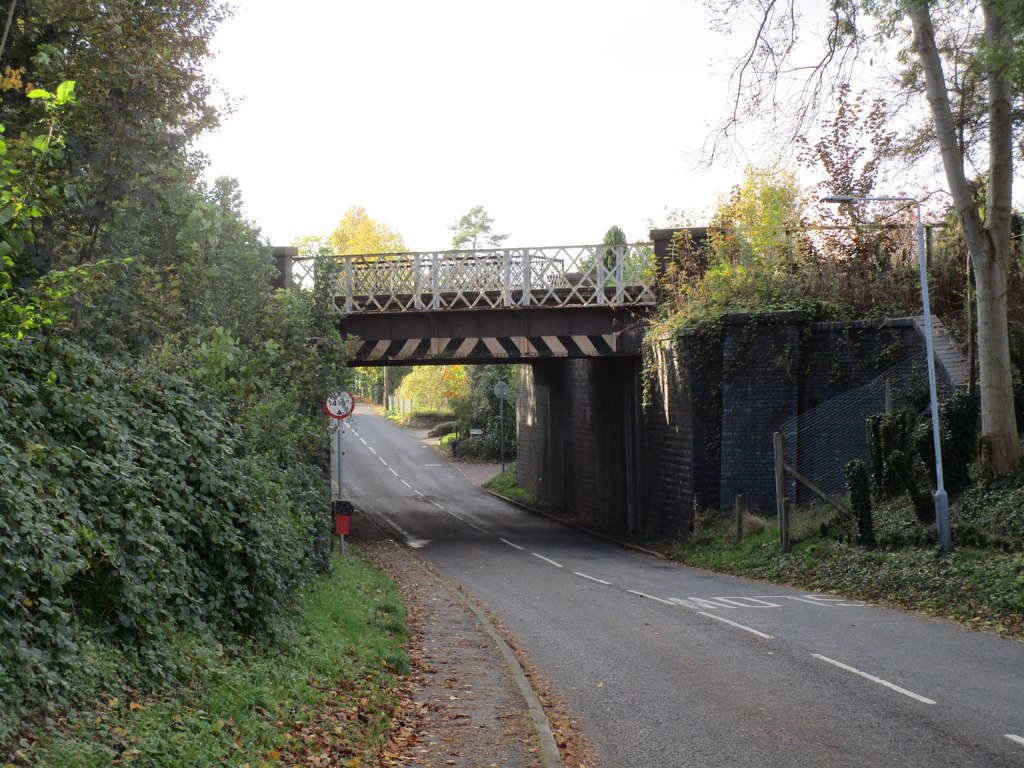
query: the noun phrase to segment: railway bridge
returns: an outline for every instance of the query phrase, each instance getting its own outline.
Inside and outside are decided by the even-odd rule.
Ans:
[[[277,259],[281,273],[304,285],[324,281],[343,313],[339,330],[361,340],[351,365],[379,365],[444,363],[527,362],[540,359],[638,355],[644,322],[655,304],[653,245],[644,244],[594,245],[338,256],[299,258],[293,249],[277,249]]]
[[[637,243],[340,256],[301,259],[293,248],[275,251],[282,285],[318,286],[341,310],[339,330],[360,340],[350,366],[376,366],[454,363],[522,363],[517,400],[519,482],[541,499],[567,510],[584,505],[590,517],[637,527],[642,499],[642,397],[640,348],[645,327],[656,306],[657,270],[654,243]],[[667,239],[657,247],[661,259]]]

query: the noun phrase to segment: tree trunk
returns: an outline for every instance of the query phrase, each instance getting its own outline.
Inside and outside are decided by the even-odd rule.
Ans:
[[[940,56],[937,48],[927,0],[915,0],[907,5],[907,13],[914,29],[914,45],[925,75],[926,91],[947,180],[974,267],[977,295],[979,365],[983,439],[988,449],[982,453],[991,463],[991,469],[1003,472],[1013,471],[1020,467],[1020,446],[1014,410],[1007,316],[1007,272],[1009,257],[1010,211],[1012,187],[1012,126],[1010,113],[1009,86],[1003,73],[993,64],[987,73],[989,85],[989,120],[990,158],[987,221],[983,224],[964,172],[962,152],[958,143]],[[989,43],[1008,43],[1001,21],[983,1],[986,20],[986,37]]]

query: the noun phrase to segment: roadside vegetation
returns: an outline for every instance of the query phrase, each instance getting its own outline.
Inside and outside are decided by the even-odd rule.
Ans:
[[[202,70],[210,38],[224,11],[218,3],[194,0],[175,4],[39,2],[12,4],[5,16],[5,64],[0,89],[0,563],[0,752],[10,764],[108,765],[130,759],[154,765],[269,764],[274,741],[275,707],[293,694],[273,689],[315,659],[293,655],[305,650],[298,605],[315,580],[331,572],[329,501],[322,460],[329,429],[321,410],[324,381],[337,381],[348,357],[331,308],[307,291],[275,289],[270,247],[242,213],[242,199],[233,179],[205,182],[203,159],[190,151],[190,142],[219,121]],[[375,719],[375,682],[354,650],[370,636],[334,637],[335,649],[309,652],[338,656],[329,687],[360,694]],[[354,576],[333,582],[337,600],[353,599],[355,609],[384,611],[385,600],[366,600]],[[368,653],[400,670],[401,655],[381,647]],[[355,749],[368,745],[367,722],[358,722]],[[370,632],[399,636],[398,620]],[[236,758],[235,738],[252,760]]]
[[[527,490],[518,486],[518,476],[516,464],[512,464],[504,471],[484,483],[482,487],[488,490],[512,500],[531,506],[540,507],[544,504]]]
[[[967,490],[950,505],[954,549],[946,554],[937,549],[935,527],[919,522],[909,499],[892,500],[874,510],[876,546],[858,546],[856,525],[844,519],[829,505],[811,505],[795,509],[791,519],[792,552],[782,553],[776,521],[748,515],[744,521],[744,536],[737,541],[735,520],[712,512],[697,520],[692,536],[683,544],[662,543],[654,545],[677,562],[742,576],[826,591],[953,619],[968,625],[1024,639],[1024,472]]]
[[[173,657],[179,660],[172,679],[157,694],[137,687],[137,675],[146,676],[136,659],[103,643],[86,645],[77,674],[84,679],[75,703],[22,724],[6,764],[42,768],[84,768],[125,764],[143,767],[322,765],[344,766],[375,765],[386,746],[398,700],[398,678],[410,670],[403,644],[407,639],[404,608],[393,584],[350,547],[345,557],[333,556],[331,573],[312,581],[291,609],[274,618],[273,643],[262,645],[240,640],[229,645],[212,645],[200,638],[181,635],[174,640]]]
[[[386,412],[391,419],[405,426],[431,430],[430,437],[441,437],[441,446],[456,461],[498,461],[502,454],[502,437],[504,433],[504,454],[507,460],[514,459],[517,447],[516,435],[515,393],[518,380],[517,365],[489,364],[484,365],[467,365],[415,366],[403,375],[395,389],[395,395],[412,403],[412,408],[408,413]],[[500,381],[509,387],[503,405],[493,392]]]
[[[1024,474],[995,472],[986,440],[977,441],[979,392],[972,388],[942,402],[943,460],[950,495],[953,551],[945,554],[937,549],[931,493],[935,486],[927,398],[907,397],[893,413],[876,415],[866,424],[873,453],[870,467],[846,468],[861,478],[847,504],[863,511],[861,528],[827,506],[812,505],[794,510],[792,553],[782,554],[775,520],[747,516],[744,536],[737,540],[735,520],[711,509],[697,515],[686,542],[644,541],[682,563],[745,576],[829,591],[923,611],[1019,637],[1024,636]],[[675,284],[648,339],[653,346],[676,331],[714,339],[725,314],[744,311],[756,318],[776,310],[802,310],[807,320],[853,320],[922,314],[912,211],[895,203],[873,204],[869,218],[855,206],[830,207],[817,203],[818,196],[842,194],[869,197],[877,193],[883,163],[892,159],[898,136],[886,130],[886,103],[840,88],[836,114],[822,123],[816,143],[804,140],[800,163],[824,180],[805,191],[788,172],[754,168],[717,204],[705,239],[678,238],[670,275]],[[976,296],[962,228],[951,208],[926,204],[924,220],[933,222],[928,248],[931,307],[969,355],[972,371],[977,371]],[[1007,271],[1010,348],[1017,424],[1024,424],[1024,213],[1013,211]],[[978,182],[977,208],[985,208],[983,185]]]

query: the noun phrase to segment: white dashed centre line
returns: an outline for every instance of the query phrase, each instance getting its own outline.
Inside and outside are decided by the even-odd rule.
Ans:
[[[1020,745],[1024,745],[1024,737],[1014,734],[1005,734],[1004,737]]]
[[[388,467],[389,471],[396,477],[398,477],[398,474],[396,470],[393,469],[395,468]]]
[[[559,568],[563,568],[563,565],[542,555],[535,553],[530,553],[534,556],[554,566]]]
[[[626,592],[648,599],[649,599],[668,605],[675,605],[669,601],[646,593],[631,589],[627,589]]]
[[[503,538],[498,539],[509,546],[514,548],[518,550],[523,550],[524,548],[507,540]]]
[[[811,656],[831,664],[835,666],[888,688],[920,702],[928,704],[936,704],[935,701],[915,693],[892,683],[825,656],[817,653],[812,653]]]
[[[698,611],[697,614],[716,620],[734,627],[751,633],[765,639],[774,639],[772,636],[752,628],[713,614],[702,611]]]
[[[579,572],[574,572],[574,574],[582,578],[604,585],[610,586],[613,583]]]

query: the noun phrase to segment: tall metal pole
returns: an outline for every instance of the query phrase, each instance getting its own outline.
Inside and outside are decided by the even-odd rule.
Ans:
[[[499,399],[500,429],[501,449],[500,447],[501,461],[501,472],[505,473],[505,449],[504,426],[504,404],[505,398],[501,396]]]
[[[338,493],[337,498],[342,501],[345,497],[344,490],[343,454],[343,442],[344,422],[338,423],[336,451],[337,457]]]
[[[931,417],[936,476],[936,490],[934,498],[937,531],[940,548],[944,551],[951,550],[951,533],[948,508],[948,497],[944,487],[936,376],[934,358],[933,335],[928,286],[925,235],[920,202],[914,198],[904,197],[861,197],[840,195],[824,197],[820,201],[828,203],[848,203],[883,201],[912,203],[916,208],[917,224],[916,228],[922,303],[924,316],[926,349],[929,385]]]

